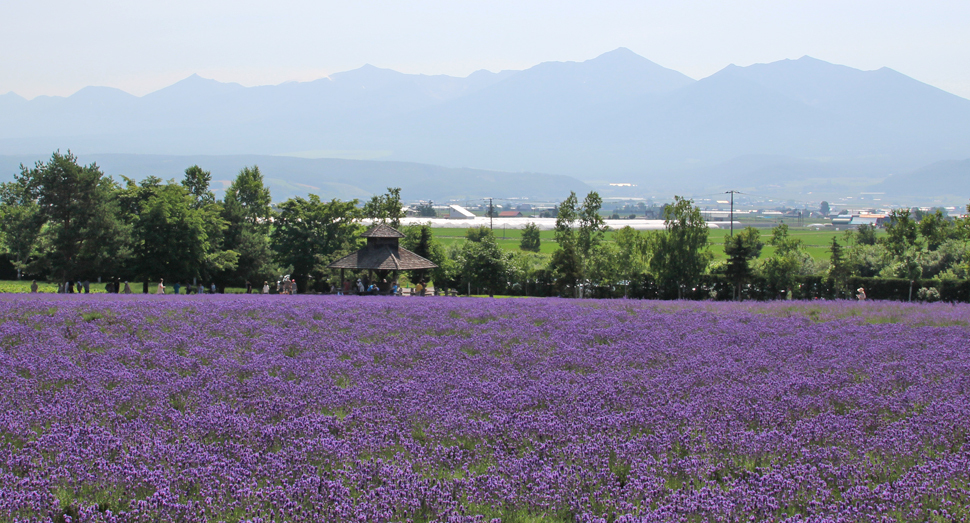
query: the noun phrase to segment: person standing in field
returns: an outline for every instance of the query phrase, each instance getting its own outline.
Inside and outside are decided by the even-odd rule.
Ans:
[[[37,293],[38,291],[38,286],[36,280],[32,280],[32,282],[30,286],[30,292],[33,293]]]
[[[160,281],[157,288],[157,294],[161,294],[160,295],[165,293],[165,287],[163,283],[163,279],[160,279]]]
[[[125,280],[123,293],[126,294],[132,294],[132,290],[130,286],[128,281],[126,281]]]
[[[268,281],[264,281],[264,283],[262,289],[262,294],[267,295],[269,294],[270,287],[269,286]]]
[[[295,295],[299,292],[298,291],[297,283],[295,279],[291,279],[290,282],[290,293],[291,295]]]
[[[864,301],[867,299],[865,291],[863,287],[861,287],[857,289],[857,297],[859,301]]]
[[[215,283],[213,282],[211,285],[211,294],[216,294],[217,292],[217,288]]]
[[[177,295],[179,294],[180,290],[180,282],[178,281],[174,284],[173,288],[174,294]]]
[[[248,280],[246,280],[246,294],[251,294],[252,292],[252,283]]]

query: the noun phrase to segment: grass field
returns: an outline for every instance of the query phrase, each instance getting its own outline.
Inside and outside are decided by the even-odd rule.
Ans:
[[[820,231],[806,228],[798,229],[792,228],[789,233],[792,237],[802,240],[808,253],[816,260],[827,260],[831,254],[829,249],[833,237],[838,239],[841,245],[845,245],[844,237],[845,231]],[[499,246],[505,250],[518,251],[522,231],[518,229],[502,229],[496,228],[494,232]],[[446,246],[465,240],[466,229],[458,228],[433,228],[434,237]],[[715,260],[727,260],[724,251],[724,239],[729,235],[730,231],[725,229],[712,229],[709,236],[712,250],[715,256]],[[541,231],[541,254],[551,254],[557,249],[553,231]],[[772,256],[775,248],[766,245],[761,254],[761,258],[766,258]],[[771,236],[771,229],[761,229],[761,240],[767,242]],[[613,232],[606,232],[607,242],[612,239]],[[877,231],[877,235],[881,235],[884,231]]]

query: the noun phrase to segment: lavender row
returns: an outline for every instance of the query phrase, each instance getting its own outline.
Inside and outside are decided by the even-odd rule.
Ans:
[[[970,518],[970,335],[968,306],[849,303],[745,304],[559,300],[386,299],[205,297],[201,298],[20,296],[0,298],[0,521],[487,521],[849,521],[946,521]]]

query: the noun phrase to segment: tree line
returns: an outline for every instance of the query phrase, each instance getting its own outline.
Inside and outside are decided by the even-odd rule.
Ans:
[[[304,293],[308,279],[331,261],[358,248],[364,213],[386,214],[387,197],[376,197],[361,208],[357,200],[322,202],[319,197],[293,198],[275,207],[258,166],[242,168],[219,201],[211,189],[212,175],[197,165],[187,168],[181,181],[164,181],[152,175],[138,182],[123,176],[120,182],[104,175],[96,164],[81,166],[72,154],[55,152],[48,161],[22,168],[11,182],[0,184],[0,230],[4,253],[19,275],[44,278],[58,282],[110,280],[150,281],[165,278],[168,282],[202,280],[221,287],[274,280],[284,273],[291,273]]]
[[[575,296],[629,296],[729,299],[806,296],[806,281],[830,296],[850,297],[859,278],[894,280],[966,280],[968,269],[967,243],[970,238],[970,219],[951,219],[941,212],[923,213],[902,209],[893,211],[880,238],[872,226],[863,226],[832,241],[829,261],[813,260],[800,240],[793,238],[783,224],[764,237],[750,226],[725,239],[726,262],[714,262],[707,225],[691,200],[679,197],[661,209],[666,228],[659,231],[638,231],[628,227],[616,230],[607,242],[600,195],[592,191],[581,202],[574,192],[555,209],[554,251],[550,257],[540,255],[540,231],[534,223],[526,224],[518,253],[501,249],[488,227],[468,229],[465,240],[445,247],[434,238],[429,225],[400,227],[404,216],[399,189],[393,188],[364,202],[295,197],[274,205],[258,166],[243,168],[218,200],[213,192],[211,173],[196,165],[186,169],[181,180],[164,180],[151,176],[139,181],[122,176],[120,181],[104,175],[96,164],[80,165],[72,154],[55,152],[48,161],[22,168],[11,182],[0,184],[0,235],[4,256],[21,276],[62,282],[109,279],[148,282],[164,278],[169,282],[204,281],[222,287],[274,281],[289,273],[304,293],[310,288],[326,292],[340,275],[325,266],[361,247],[364,218],[389,224],[405,233],[402,246],[437,263],[437,269],[414,271],[401,275],[411,281],[432,281],[436,287],[476,293]],[[761,260],[760,255],[766,244],[773,247],[772,255]]]
[[[884,226],[885,234],[877,235],[874,225],[864,225],[832,238],[828,260],[813,259],[803,241],[791,235],[786,224],[777,225],[767,236],[750,226],[724,238],[725,261],[714,261],[708,226],[694,202],[678,196],[661,210],[666,227],[659,231],[639,231],[626,227],[613,231],[612,241],[606,241],[606,228],[600,212],[603,200],[593,191],[580,202],[574,192],[557,207],[554,237],[557,247],[548,260],[536,256],[540,245],[539,229],[533,222],[524,226],[519,253],[500,250],[488,228],[468,229],[465,242],[450,245],[433,260],[440,265],[435,282],[464,290],[466,285],[480,292],[556,296],[678,298],[732,300],[794,298],[855,298],[859,287],[871,287],[870,297],[929,300],[942,299],[970,301],[970,285],[967,278],[970,267],[970,218],[950,218],[940,209],[928,213],[915,209],[898,209],[891,212]],[[770,257],[760,257],[765,246],[773,247]]]

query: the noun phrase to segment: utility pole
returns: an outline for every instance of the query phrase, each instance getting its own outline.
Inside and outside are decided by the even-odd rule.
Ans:
[[[493,219],[494,209],[492,201],[493,200],[490,196],[489,199],[489,207],[488,212],[490,220],[490,230],[494,229],[493,228]]]
[[[733,202],[735,193],[741,193],[735,190],[730,190],[725,192],[730,194],[730,235],[733,236],[733,210],[734,204]]]

